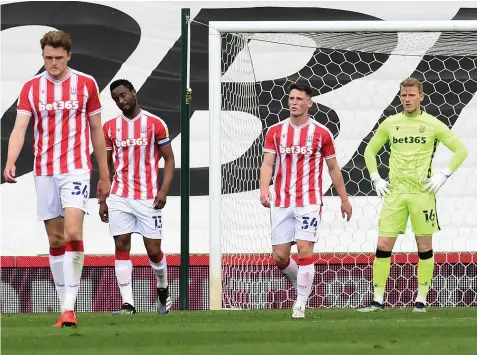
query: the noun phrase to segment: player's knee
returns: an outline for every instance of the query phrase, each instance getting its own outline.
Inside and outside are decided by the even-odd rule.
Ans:
[[[151,250],[147,252],[150,260],[151,261],[155,263],[157,263],[161,261],[163,257],[163,253],[162,252],[159,247],[159,249]]]
[[[64,246],[65,244],[65,239],[63,233],[59,232],[50,232],[48,235],[49,242],[49,246],[53,248],[59,248]]]
[[[131,244],[127,242],[123,241],[117,241],[116,239],[115,246],[116,251],[127,252],[129,252],[131,248]]]
[[[433,250],[431,249],[432,250],[423,251],[419,251],[418,253],[419,259],[424,260],[431,259],[433,256]]]
[[[392,253],[393,252],[389,251],[381,250],[378,246],[378,249],[376,251],[376,258],[390,258]]]
[[[83,240],[82,239],[82,229],[75,226],[65,226],[65,239],[69,241]]]
[[[379,239],[377,245],[377,249],[383,251],[385,251],[391,253],[394,245],[394,240],[391,241],[386,238],[384,239]]]
[[[273,256],[273,258],[278,268],[284,268],[289,262],[290,255],[289,257],[289,255],[274,253]]]

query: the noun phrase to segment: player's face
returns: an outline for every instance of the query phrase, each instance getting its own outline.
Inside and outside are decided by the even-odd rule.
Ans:
[[[422,101],[424,97],[423,93],[419,93],[418,87],[415,86],[411,87],[400,87],[400,98],[405,112],[410,113],[414,112],[419,108]]]
[[[111,92],[112,97],[119,109],[123,112],[130,112],[135,108],[136,104],[136,93],[130,90],[124,86],[120,85]]]
[[[305,92],[294,89],[289,93],[288,103],[291,117],[299,117],[308,113],[309,108],[311,108],[312,104],[311,98]]]
[[[66,73],[68,63],[71,58],[71,52],[67,52],[64,48],[61,47],[55,48],[51,46],[45,46],[43,50],[43,54],[44,64],[46,70],[51,77],[56,78],[62,78]]]

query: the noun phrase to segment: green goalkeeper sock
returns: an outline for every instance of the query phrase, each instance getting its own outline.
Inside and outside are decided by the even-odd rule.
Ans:
[[[373,273],[374,295],[374,301],[378,302],[383,305],[384,301],[384,296],[386,284],[390,271],[391,251],[384,251],[377,249],[376,252],[376,256],[373,265]]]
[[[434,267],[434,262],[433,249],[425,252],[419,252],[418,273],[418,294],[415,302],[420,302],[426,304],[427,297],[432,279],[433,275]]]

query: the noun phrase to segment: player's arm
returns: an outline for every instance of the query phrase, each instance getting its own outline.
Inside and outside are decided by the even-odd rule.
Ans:
[[[111,178],[114,174],[113,149],[113,143],[111,138],[109,134],[109,124],[105,124],[103,127],[103,133],[105,141],[108,169]],[[109,213],[107,204],[105,200],[99,202],[99,212],[100,218],[102,222],[109,223]]]
[[[91,135],[91,140],[98,165],[100,178],[98,183],[97,192],[97,198],[99,202],[105,201],[109,194],[111,185],[108,167],[105,140],[103,132],[101,117],[101,109],[102,109],[99,97],[99,89],[95,80],[93,79],[88,81],[87,88],[89,96],[88,99],[86,109],[89,119]]]
[[[333,138],[329,130],[322,138],[321,155],[326,161],[329,173],[333,184],[341,200],[341,210],[343,218],[345,218],[349,221],[351,217],[352,213],[352,208],[348,198],[341,169],[337,161]]]
[[[468,155],[468,151],[467,148],[459,138],[459,137],[452,132],[446,125],[439,121],[437,123],[436,138],[454,153],[451,158],[446,168],[423,181],[423,183],[426,183],[425,189],[431,192],[437,192],[442,185],[444,184],[448,177],[458,169]]]
[[[268,129],[265,139],[265,145],[263,149],[264,153],[260,173],[260,200],[262,205],[267,208],[271,206],[271,197],[269,189],[270,183],[272,177],[273,171],[273,166],[275,159],[277,153],[275,145],[275,137],[276,131]]]
[[[156,124],[156,128],[159,133],[157,143],[159,146],[160,154],[164,160],[163,179],[161,187],[158,192],[155,198],[154,204],[154,208],[158,209],[162,209],[165,205],[172,181],[174,173],[175,165],[175,160],[174,155],[170,141],[168,129],[165,124]]]
[[[352,213],[352,208],[350,203],[348,197],[345,186],[341,168],[338,163],[335,157],[331,157],[333,158],[326,159],[328,170],[333,184],[340,198],[342,203],[341,208],[343,218],[347,218],[347,221],[349,221],[351,217]]]
[[[376,158],[377,154],[388,140],[389,138],[387,127],[387,119],[381,123],[373,136],[366,147],[364,153],[365,163],[378,196],[383,196],[387,193],[389,193],[388,187],[390,186],[388,182],[381,178],[378,172]]]
[[[17,113],[14,126],[9,139],[7,160],[5,169],[4,173],[4,177],[6,181],[12,183],[16,182],[15,175],[15,171],[16,169],[15,164],[18,157],[23,147],[26,133],[29,123],[31,116],[24,113]]]
[[[99,202],[105,201],[109,194],[110,186],[111,185],[108,165],[105,140],[103,133],[101,118],[101,113],[97,113],[90,117],[90,123],[91,139],[99,170],[100,180],[98,183],[98,188],[97,197]]]
[[[20,93],[17,103],[17,113],[13,130],[10,135],[8,149],[7,160],[4,172],[4,177],[7,182],[14,183],[16,182],[15,176],[16,170],[15,164],[22,149],[24,144],[25,136],[32,114],[32,110],[30,102],[30,97],[32,96],[31,89],[32,91],[31,82],[24,85]]]
[[[110,135],[110,127],[108,123],[103,124],[103,134],[105,142],[106,152],[108,170],[110,178],[111,179],[114,175],[114,170],[113,151],[114,147],[113,146],[113,142]]]

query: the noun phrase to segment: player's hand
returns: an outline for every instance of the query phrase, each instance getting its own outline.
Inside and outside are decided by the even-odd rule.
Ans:
[[[161,209],[165,206],[167,198],[167,193],[163,191],[159,191],[155,197],[154,202],[154,206],[153,204],[154,209]]]
[[[372,174],[371,175],[371,179],[373,183],[375,189],[377,193],[378,197],[383,197],[388,193],[390,192],[389,189],[391,186],[388,182],[380,177],[379,173],[374,173]]]
[[[16,183],[15,174],[16,168],[15,164],[11,164],[7,163],[7,164],[4,171],[4,177],[7,183]]]
[[[260,201],[263,206],[267,208],[270,208],[271,206],[271,195],[269,190],[267,187],[267,189],[263,191],[261,189],[260,197]]]
[[[451,174],[450,170],[446,170],[435,174],[433,176],[422,181],[422,183],[427,185],[423,189],[432,193],[437,193],[437,192],[442,186],[446,181],[447,179]]]
[[[99,210],[99,214],[102,222],[107,223],[109,222],[109,216],[108,207],[106,203],[107,202],[101,202],[100,205]]]
[[[342,201],[341,206],[342,217],[348,221],[349,221],[352,215],[352,207],[348,199],[347,201]]]
[[[109,178],[107,179],[101,179],[98,181],[97,190],[97,195],[98,203],[106,202],[106,200],[110,193],[111,185]]]

